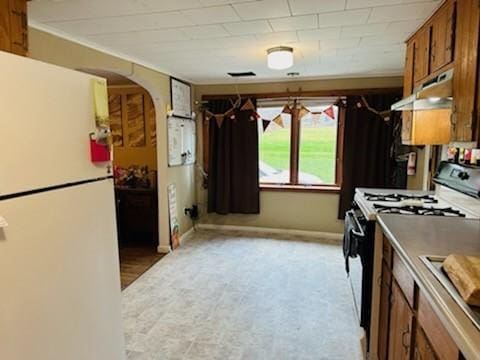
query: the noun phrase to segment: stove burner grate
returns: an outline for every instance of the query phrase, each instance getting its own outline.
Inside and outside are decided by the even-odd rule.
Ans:
[[[371,201],[397,202],[399,202],[406,200],[418,200],[424,203],[438,203],[437,199],[430,195],[424,195],[402,194],[394,193],[388,194],[363,193],[366,200]]]
[[[465,214],[457,210],[450,207],[444,208],[421,207],[419,206],[389,206],[374,204],[374,208],[376,209],[378,213],[391,214],[404,214],[413,215],[436,216],[444,216],[461,217],[465,217]]]

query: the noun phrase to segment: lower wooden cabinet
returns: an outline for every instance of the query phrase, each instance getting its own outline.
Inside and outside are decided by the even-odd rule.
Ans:
[[[408,359],[421,360],[456,360],[463,359],[462,354],[434,311],[422,291],[418,287],[405,264],[395,251],[385,251],[388,247],[384,240],[381,280],[379,278],[380,292],[378,339],[378,345],[377,352],[378,360],[404,360]]]
[[[389,340],[388,343],[388,359],[397,360],[410,359],[411,355],[412,335],[414,314],[396,281],[392,281],[391,305],[390,312]]]
[[[28,50],[28,32],[27,9],[27,0],[0,0],[0,50],[9,52],[26,57]]]
[[[418,326],[416,330],[415,342],[414,355],[414,360],[437,360],[438,358],[432,348],[422,328]]]

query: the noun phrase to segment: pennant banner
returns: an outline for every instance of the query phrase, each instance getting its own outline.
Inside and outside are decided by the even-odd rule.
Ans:
[[[299,111],[299,119],[301,119],[305,116],[310,113],[310,110],[306,108],[306,107],[302,105]]]
[[[280,114],[274,118],[273,121],[275,123],[281,127],[284,128],[284,124],[283,119],[281,114]]]
[[[328,108],[323,111],[323,113],[331,119],[333,120],[335,119],[334,110],[333,106],[329,106]]]
[[[262,124],[264,133],[266,131],[271,122],[272,121],[268,120],[262,119]]]
[[[216,120],[217,124],[217,125],[220,129],[222,125],[225,117],[224,118],[224,114],[217,114],[215,115],[214,116]]]
[[[282,113],[287,114],[292,114],[292,108],[287,104],[286,104],[283,109],[282,112]]]
[[[255,106],[250,98],[249,98],[241,108],[240,110],[243,111],[252,110],[252,111],[256,109]]]

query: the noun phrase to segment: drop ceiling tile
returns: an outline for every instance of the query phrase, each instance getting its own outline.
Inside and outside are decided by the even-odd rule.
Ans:
[[[110,33],[149,30],[182,26],[187,26],[191,24],[191,21],[179,12],[168,12],[166,13],[160,13],[143,15],[139,15],[112,17],[97,19],[74,20],[58,22],[48,22],[48,24],[64,31],[82,35],[90,35]]]
[[[360,41],[360,46],[371,46],[372,44],[379,45],[387,45],[402,44],[406,41],[410,34],[411,33],[399,33],[393,34],[386,32],[380,35],[368,36],[362,37]]]
[[[380,23],[376,24],[369,24],[353,26],[346,26],[342,28],[341,35],[342,38],[349,37],[353,37],[370,35],[374,35],[378,34],[379,35],[385,31],[388,25],[387,23]]]
[[[232,5],[243,20],[248,20],[265,19],[274,18],[287,17],[291,15],[287,0],[262,0],[252,2],[236,4]]]
[[[262,44],[273,45],[271,46],[286,44],[294,42],[298,42],[298,37],[296,32],[276,32],[276,33],[256,35],[255,37],[260,44]]]
[[[320,40],[319,45],[320,51],[322,51],[328,49],[345,49],[349,48],[358,47],[360,43],[361,38],[359,37],[354,37],[350,38],[346,38],[330,40]]]
[[[270,23],[274,30],[275,31],[289,31],[310,29],[314,29],[318,27],[318,15],[304,15],[302,16],[294,16],[283,18],[273,19],[269,20]]]
[[[345,9],[345,0],[293,0],[289,0],[291,10],[293,15],[299,15],[320,13],[329,12],[340,11]]]
[[[62,21],[78,19],[98,18],[103,17],[129,15],[143,13],[144,11],[143,7],[139,4],[129,0],[107,0],[97,1],[80,0],[76,1],[32,1],[28,2],[28,15],[38,21]]]
[[[199,0],[202,6],[211,6],[222,5],[238,3],[255,1],[259,1],[257,0]]]
[[[258,42],[255,36],[253,35],[245,35],[241,36],[236,36],[225,38],[220,38],[215,40],[224,48],[243,48],[254,47],[256,46]]]
[[[351,9],[366,8],[378,6],[383,6],[400,4],[405,1],[399,0],[347,0],[346,3],[346,9]],[[423,0],[418,0],[421,1]]]
[[[348,55],[369,54],[373,54],[378,55],[376,54],[395,53],[401,53],[405,50],[405,46],[403,44],[399,44],[387,46],[374,44],[374,45],[365,46],[359,47],[355,47],[340,49],[338,51],[338,56]]]
[[[160,12],[165,11],[180,10],[196,8],[200,8],[202,5],[199,0],[128,0],[131,2],[140,4],[145,12]]]
[[[214,24],[216,25],[206,25],[190,27],[183,28],[179,29],[184,32],[189,38],[194,39],[206,39],[211,38],[228,37],[231,35],[220,25]]]
[[[336,28],[331,27],[333,28],[327,28],[312,30],[306,30],[298,31],[298,36],[300,40],[300,41],[317,40],[333,39],[337,39],[340,37],[341,29],[340,27],[334,27]]]
[[[369,19],[369,23],[376,23],[396,21],[407,20],[422,19],[426,18],[433,13],[434,9],[437,7],[437,3],[431,2],[426,3],[419,3],[399,5],[393,6],[377,7],[373,8]]]
[[[392,35],[404,33],[408,33],[412,34],[420,27],[423,22],[423,20],[419,19],[414,19],[416,20],[400,21],[396,21],[391,23],[387,26],[386,33]]]
[[[162,29],[164,30],[143,31],[123,33],[118,33],[94,35],[87,37],[91,40],[100,42],[104,44],[109,44],[112,46],[125,44],[140,44],[152,42],[162,42],[190,40],[190,37],[182,31],[178,29]]]
[[[351,10],[336,12],[321,14],[319,14],[319,28],[327,27],[331,27],[347,25],[355,25],[366,24],[368,19],[370,15],[371,9],[362,9],[358,10]]]
[[[212,7],[184,10],[181,12],[188,17],[193,24],[200,25],[221,23],[232,22],[240,21],[241,20],[235,12],[231,6],[218,6]]]
[[[241,35],[258,34],[271,33],[272,29],[267,20],[258,20],[256,21],[248,21],[231,23],[227,23],[223,25],[226,30],[232,35],[237,36]]]

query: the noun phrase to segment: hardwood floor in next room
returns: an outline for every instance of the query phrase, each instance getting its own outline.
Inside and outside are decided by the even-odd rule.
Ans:
[[[198,231],[181,247],[158,262],[123,292],[123,318],[128,360],[193,359],[273,359],[352,360],[361,359],[359,327],[355,317],[351,290],[345,274],[341,246],[300,241],[267,239],[258,234],[243,236],[239,234]]]
[[[121,288],[124,289],[137,279],[166,254],[159,254],[155,246],[139,246],[125,245],[120,247],[119,251],[120,255]]]

